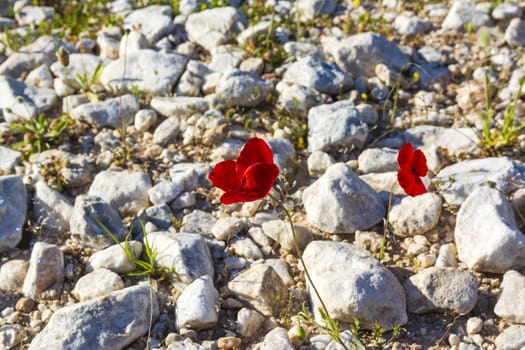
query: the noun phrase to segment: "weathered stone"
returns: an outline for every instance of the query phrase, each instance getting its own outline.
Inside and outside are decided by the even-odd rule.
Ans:
[[[177,300],[176,310],[175,308],[176,324],[177,328],[206,329],[215,326],[218,320],[218,315],[219,293],[214,287],[212,278],[208,275],[204,275],[195,280],[185,288]]]
[[[439,195],[432,193],[427,193],[414,197],[406,196],[397,203],[393,203],[389,216],[389,222],[395,234],[401,236],[411,236],[426,233],[435,227],[439,220],[441,212],[442,201]]]
[[[240,300],[246,303],[265,316],[274,316],[278,314],[280,308],[286,303],[287,289],[282,280],[272,267],[264,264],[257,264],[244,271],[228,283],[228,287],[233,294]]]
[[[397,325],[402,325],[407,322],[406,305],[404,290],[394,275],[382,264],[374,258],[370,252],[347,243],[324,241],[313,241],[306,247],[303,257],[312,279],[332,318],[342,322],[352,322],[356,318],[360,321],[361,329],[373,329],[375,324],[379,323],[386,331]],[[307,288],[316,322],[320,325],[324,323],[318,310],[321,304],[307,279]]]
[[[34,246],[31,255],[28,271],[24,281],[23,290],[24,296],[38,299],[57,298],[62,288],[62,284],[64,277],[64,259],[63,254],[58,246],[49,244],[42,242],[37,242]]]
[[[454,234],[459,260],[465,262],[470,269],[487,272],[502,273],[510,269],[519,269],[525,266],[525,238],[517,226],[512,208],[502,192],[485,186],[474,189],[461,206],[457,216]]]
[[[197,234],[187,233],[173,233],[160,231],[148,234],[147,238],[151,249],[155,254],[155,263],[169,269],[173,269],[182,282],[189,284],[201,276],[206,275],[214,276],[214,269],[209,249],[203,237]]]
[[[114,349],[122,349],[139,337],[146,334],[152,322],[156,320],[159,314],[157,299],[154,291],[147,285],[139,285],[116,291],[106,296],[70,306],[66,306],[55,312],[44,329],[36,335],[29,346],[29,350],[47,350],[51,348],[59,350],[73,349],[91,349],[95,350]]]
[[[409,312],[420,314],[434,311],[447,312],[451,312],[458,315],[464,315],[469,313],[474,307],[477,301],[477,290],[479,283],[478,279],[469,271],[459,270],[455,268],[444,268],[430,267],[412,276],[404,282],[404,286],[407,298],[407,307]]]
[[[314,226],[329,233],[351,233],[357,230],[366,230],[381,221],[385,214],[385,208],[378,194],[352,171],[350,167],[343,163],[336,163],[328,168],[323,176],[303,191],[303,201],[308,221]]]
[[[119,290],[124,288],[124,284],[120,276],[114,272],[104,268],[99,268],[81,277],[77,282],[71,293],[81,302],[104,296],[114,291]]]

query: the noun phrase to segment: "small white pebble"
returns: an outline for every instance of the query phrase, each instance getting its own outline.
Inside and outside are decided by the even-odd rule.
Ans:
[[[476,334],[480,332],[483,326],[483,321],[478,317],[472,317],[467,320],[466,330],[467,329],[467,334]]]
[[[484,344],[484,339],[482,335],[479,334],[475,334],[471,336],[471,337],[474,343],[479,346],[482,346],[483,342]]]
[[[458,346],[460,342],[460,337],[457,335],[453,333],[451,333],[448,338],[448,341],[451,346]]]
[[[434,254],[428,253],[418,254],[417,258],[420,263],[420,266],[423,268],[429,267],[434,265],[436,260],[436,256]]]
[[[47,309],[42,312],[42,317],[41,317],[43,321],[47,321],[53,314],[53,312],[51,310]]]
[[[14,308],[12,307],[7,307],[1,311],[0,316],[5,317],[13,313],[14,312]]]

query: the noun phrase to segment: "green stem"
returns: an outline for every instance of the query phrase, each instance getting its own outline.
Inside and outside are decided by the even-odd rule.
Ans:
[[[297,236],[290,211],[284,206],[280,200],[270,194],[267,195],[284,211],[290,226],[292,234],[294,247],[296,251],[299,260],[305,272],[305,276],[312,288],[317,298],[320,302],[323,310],[327,317],[327,318],[331,318],[328,310],[321,296],[312,279],[308,269],[305,263],[303,258],[301,249],[299,245]],[[342,345],[345,350],[350,350],[342,341],[339,335],[337,333],[336,337],[336,341]]]

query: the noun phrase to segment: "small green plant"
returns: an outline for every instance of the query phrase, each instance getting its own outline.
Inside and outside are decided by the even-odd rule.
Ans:
[[[87,72],[77,73],[75,76],[76,79],[65,79],[66,84],[72,88],[80,90],[85,93],[92,91],[94,85],[98,84],[103,71],[104,66],[102,62],[99,62],[90,77],[89,77]]]
[[[355,317],[353,318],[353,322],[350,326],[350,331],[355,338],[359,338],[360,326],[360,320]]]
[[[381,325],[380,323],[376,321],[374,324],[374,327],[371,334],[372,339],[376,342],[383,342],[382,337],[385,332],[385,330]]]
[[[503,122],[495,128],[492,128],[492,124],[495,116],[495,112],[492,106],[492,94],[490,90],[489,80],[487,71],[485,72],[484,83],[485,110],[480,115],[482,122],[481,143],[484,148],[495,150],[510,145],[516,140],[523,128],[525,128],[525,124],[515,126],[516,111],[516,107],[524,86],[525,84],[525,75],[520,79],[518,89],[512,101],[506,108],[503,114]]]
[[[51,149],[53,144],[60,139],[70,123],[68,119],[63,117],[55,119],[50,119],[42,114],[35,118],[30,118],[25,124],[17,123],[12,123],[10,127],[12,131],[23,133],[23,140],[15,143],[11,145],[11,148],[22,151],[24,154],[24,158],[28,158],[28,156],[35,153],[39,153],[45,150]]]
[[[155,278],[169,274],[174,274],[174,271],[157,265],[155,261],[157,254],[151,247],[148,241],[146,230],[141,222],[142,229],[144,236],[144,247],[146,259],[144,260],[139,257],[135,256],[134,252],[130,249],[129,242],[132,230],[131,228],[122,243],[103,222],[91,212],[91,216],[97,223],[111,238],[117,245],[121,246],[129,260],[133,262],[139,271],[132,272],[127,275],[132,276],[149,276]]]

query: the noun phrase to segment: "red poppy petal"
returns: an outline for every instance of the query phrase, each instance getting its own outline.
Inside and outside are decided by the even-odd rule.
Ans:
[[[247,141],[240,153],[240,154],[237,160],[237,172],[240,174],[244,173],[250,166],[259,163],[274,163],[273,156],[272,152],[267,143],[261,138],[253,137]]]
[[[241,179],[241,187],[243,191],[257,194],[261,198],[267,195],[274,183],[279,173],[279,168],[274,164],[257,163],[249,167],[243,175]]]
[[[423,152],[420,150],[416,150],[412,158],[411,163],[411,167],[415,169],[417,174],[418,175],[422,177],[427,175],[428,171],[427,161],[425,156]]]
[[[217,163],[208,176],[213,185],[225,191],[233,191],[238,190],[241,184],[240,177],[236,172],[236,162],[232,160],[227,160]]]
[[[414,153],[414,149],[411,143],[406,143],[400,150],[398,154],[397,160],[400,166],[408,165]]]
[[[253,201],[262,198],[258,196],[252,193],[252,194],[244,192],[230,191],[232,192],[227,192],[222,195],[220,199],[221,203],[224,204],[230,204],[242,202],[248,202]]]
[[[413,197],[427,192],[426,188],[420,178],[412,173],[409,168],[402,168],[397,175],[399,185],[402,187],[406,194]]]

